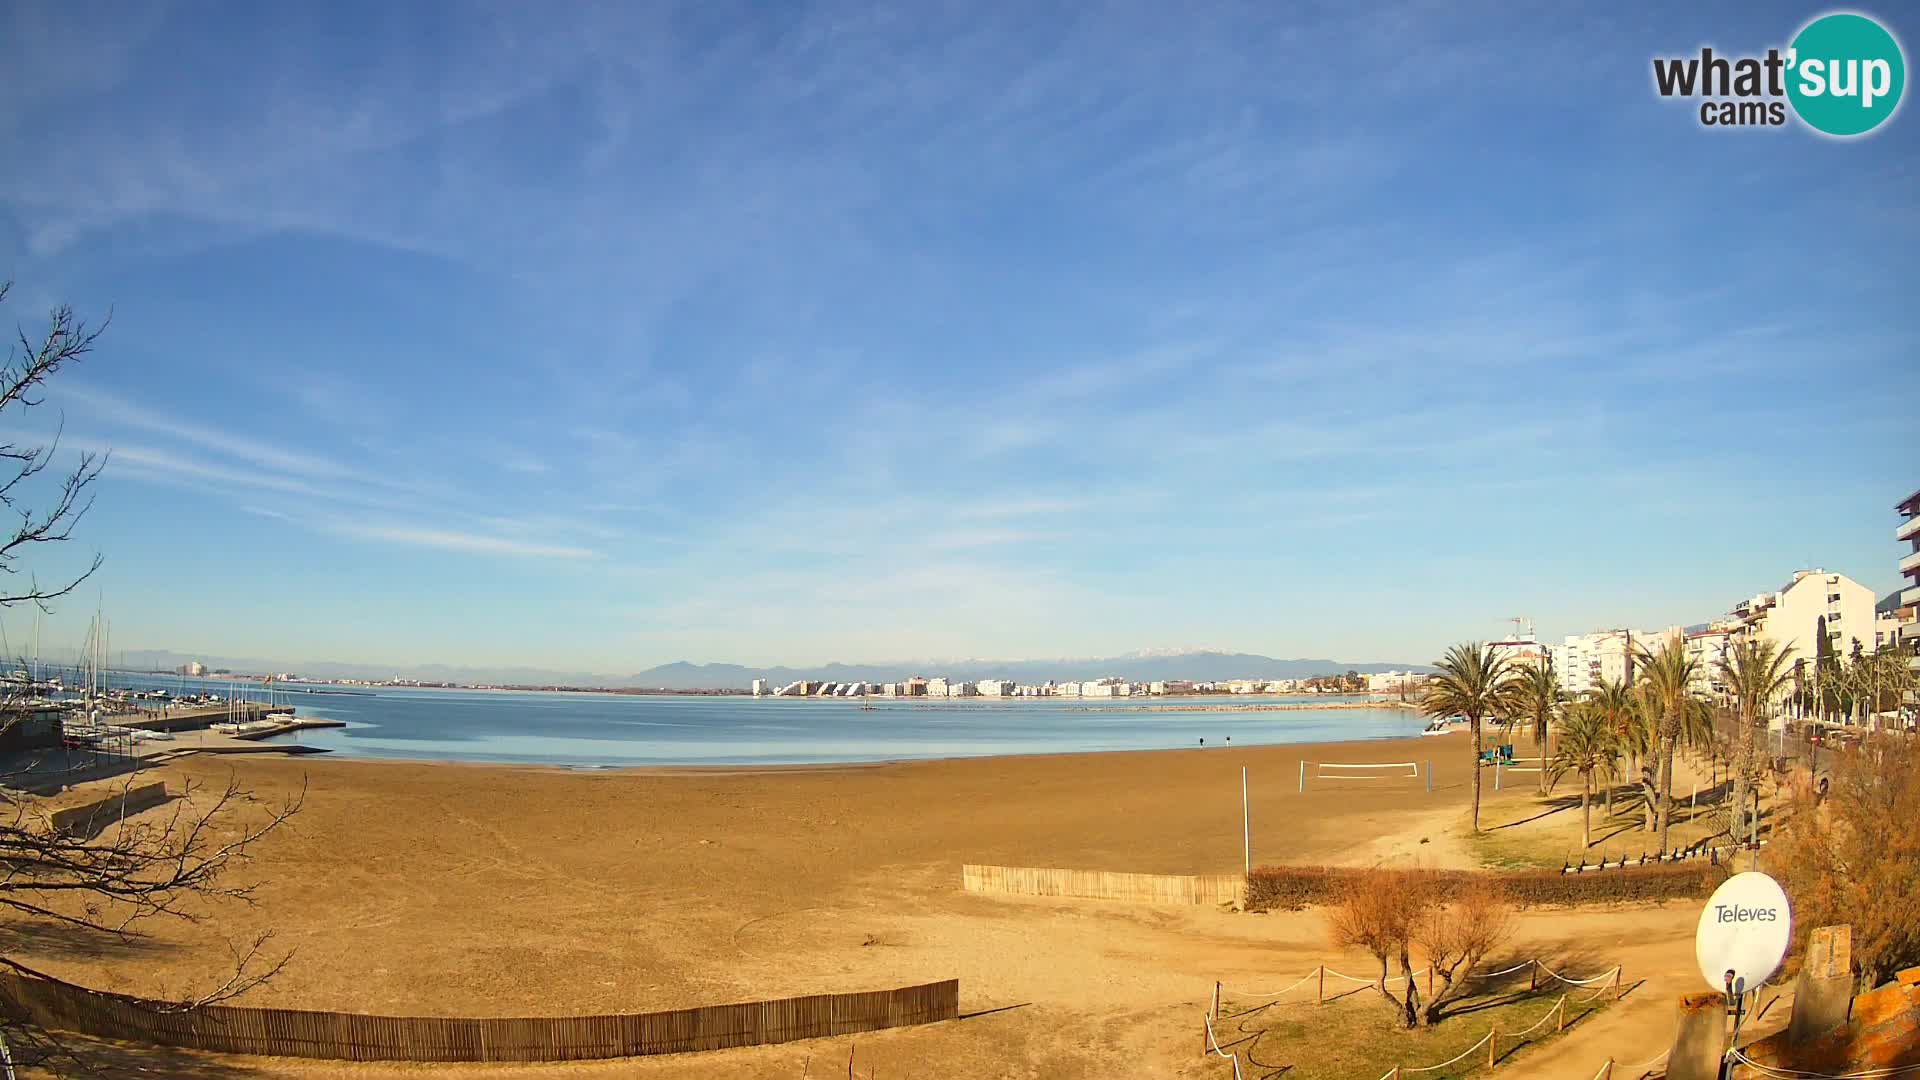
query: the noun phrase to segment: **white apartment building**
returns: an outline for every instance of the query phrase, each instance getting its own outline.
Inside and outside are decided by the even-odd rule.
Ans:
[[[1562,643],[1548,647],[1549,657],[1562,692],[1570,696],[1578,696],[1598,688],[1601,683],[1625,682],[1638,652],[1659,650],[1664,642],[1681,638],[1685,632],[1678,626],[1659,631],[1612,629],[1567,636]]]
[[[986,679],[979,681],[975,684],[979,697],[997,698],[1011,696],[1014,691],[1014,684],[1009,680]]]
[[[1250,694],[1259,692],[1264,685],[1261,681],[1240,679],[1231,681],[1228,686],[1229,692],[1233,694]]]
[[[949,684],[947,679],[943,677],[937,677],[926,680],[925,696],[936,698],[944,698],[949,696]]]
[[[752,680],[751,685],[752,696],[757,698],[762,696],[766,693],[767,681],[763,678],[757,678]]]
[[[1396,693],[1404,689],[1410,689],[1420,682],[1420,677],[1411,672],[1397,671],[1391,671],[1382,673],[1372,673],[1365,676],[1368,691],[1372,693]],[[1270,684],[1270,689],[1279,690],[1278,684]]]
[[[1721,668],[1736,637],[1732,623],[1716,622],[1705,629],[1686,634],[1686,648],[1695,668],[1694,678],[1690,685],[1693,692],[1714,701],[1724,701],[1730,692]]]
[[[1877,651],[1898,645],[1902,637],[1903,623],[1896,611],[1877,611],[1875,618],[1874,641],[1870,651]]]
[[[1731,615],[1735,640],[1766,639],[1788,655],[1789,661],[1812,661],[1818,651],[1819,636],[1824,632],[1831,653],[1842,656],[1851,652],[1854,640],[1865,650],[1873,640],[1875,597],[1870,590],[1844,575],[1812,569],[1796,571],[1791,581],[1776,592],[1760,594],[1736,605]]]
[[[1606,630],[1564,637],[1562,643],[1550,647],[1551,660],[1562,692],[1571,697],[1585,694],[1604,682],[1616,682],[1624,680],[1631,646],[1631,632],[1623,630]]]
[[[1905,580],[1898,597],[1898,606],[1892,613],[1896,622],[1897,643],[1912,654],[1910,665],[1920,671],[1920,568],[1920,567],[1920,489],[1898,503],[1895,510],[1903,517],[1895,532],[1895,540],[1907,545],[1898,564],[1898,570]]]
[[[975,696],[974,684],[964,681],[956,681],[948,683],[946,695],[950,698],[961,698]]]

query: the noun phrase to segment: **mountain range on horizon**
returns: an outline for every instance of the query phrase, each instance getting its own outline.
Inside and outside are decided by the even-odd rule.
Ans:
[[[823,665],[758,667],[720,662],[675,661],[623,675],[514,666],[472,666],[433,664],[399,666],[346,662],[291,663],[266,659],[193,655],[164,650],[127,651],[118,663],[129,670],[170,671],[196,660],[208,666],[243,673],[290,672],[316,679],[410,680],[436,682],[686,690],[746,688],[757,678],[776,686],[800,680],[892,682],[916,674],[969,680],[1002,678],[1024,683],[1117,677],[1131,681],[1305,678],[1353,671],[1365,674],[1394,670],[1430,671],[1429,665],[1303,658],[1281,659],[1258,654],[1207,650],[1180,652],[1145,650],[1113,657],[1024,660],[969,659],[953,661],[918,660],[889,663],[828,663]]]

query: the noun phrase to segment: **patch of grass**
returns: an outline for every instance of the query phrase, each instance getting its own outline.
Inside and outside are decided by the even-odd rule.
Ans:
[[[1560,869],[1566,857],[1571,857],[1579,845],[1577,835],[1572,845],[1558,854],[1552,854],[1553,844],[1532,833],[1518,833],[1490,830],[1468,835],[1468,845],[1479,865],[1486,869],[1503,870]]]
[[[1578,787],[1569,790],[1565,783],[1544,798],[1529,791],[1523,796],[1508,795],[1482,805],[1482,833],[1472,834],[1468,816],[1463,816],[1459,828],[1480,865],[1492,869],[1558,869],[1565,863],[1583,860],[1590,863],[1657,852],[1658,835],[1643,828],[1644,813],[1637,795],[1623,785],[1617,787],[1613,815],[1606,814],[1602,799],[1596,794],[1592,805],[1591,846],[1583,849]],[[1702,791],[1696,804],[1685,791],[1676,798],[1675,816],[1670,828],[1670,845],[1676,849],[1721,834],[1726,827],[1722,806],[1725,788]]]
[[[1224,1049],[1238,1054],[1247,1080],[1284,1077],[1288,1080],[1374,1080],[1394,1066],[1413,1068],[1437,1065],[1466,1051],[1493,1030],[1523,1031],[1548,1016],[1564,989],[1529,991],[1524,974],[1517,982],[1490,987],[1484,993],[1451,1003],[1449,1016],[1431,1028],[1409,1030],[1373,987],[1341,983],[1341,996],[1324,1004],[1289,1000],[1275,1004],[1225,998],[1215,1032]],[[1555,1020],[1548,1019],[1528,1035],[1495,1038],[1499,1064],[1552,1041],[1557,1035]],[[1564,1029],[1570,1030],[1613,1002],[1610,994],[1581,990],[1566,996]],[[1442,1080],[1489,1074],[1485,1045],[1455,1064],[1420,1076]],[[1312,994],[1311,984],[1298,993]]]

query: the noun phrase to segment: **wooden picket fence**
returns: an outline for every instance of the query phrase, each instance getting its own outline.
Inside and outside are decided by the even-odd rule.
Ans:
[[[1164,904],[1199,904],[1244,903],[1246,879],[1240,875],[1163,875],[1117,872],[962,864],[962,888],[969,893],[1088,898]]]
[[[880,991],[817,995],[653,1013],[566,1017],[498,1018],[405,1017],[217,1005],[190,1010],[16,973],[0,973],[0,1008],[41,1028],[139,1043],[225,1053],[366,1061],[468,1062],[530,1062],[601,1059],[707,1050],[854,1033],[955,1019],[958,1015],[958,979]]]

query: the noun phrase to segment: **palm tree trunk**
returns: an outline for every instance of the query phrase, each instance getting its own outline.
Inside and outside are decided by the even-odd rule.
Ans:
[[[1731,839],[1737,844],[1743,835],[1745,819],[1745,796],[1748,774],[1752,771],[1754,752],[1751,723],[1744,716],[1740,721],[1738,741],[1735,742],[1729,765],[1730,791],[1731,799],[1729,821]]]
[[[1668,837],[1671,815],[1673,762],[1677,749],[1677,737],[1668,739],[1662,757],[1661,793],[1659,812],[1659,850],[1664,855],[1668,849]]]
[[[1546,720],[1543,718],[1536,727],[1537,744],[1536,751],[1540,758],[1540,770],[1538,774],[1538,794],[1544,797],[1547,793],[1547,783],[1548,733]]]
[[[1646,754],[1641,754],[1638,778],[1640,783],[1643,805],[1643,830],[1649,833],[1656,831],[1658,824],[1658,785],[1659,757],[1657,749],[1650,759]]]
[[[1592,772],[1583,773],[1583,795],[1582,800],[1583,822],[1583,863],[1585,850],[1591,847],[1591,832],[1590,809],[1592,786]]]
[[[1477,834],[1480,830],[1480,809],[1482,786],[1480,759],[1482,748],[1482,726],[1480,717],[1474,716],[1470,718],[1473,739],[1473,792],[1472,829]]]

